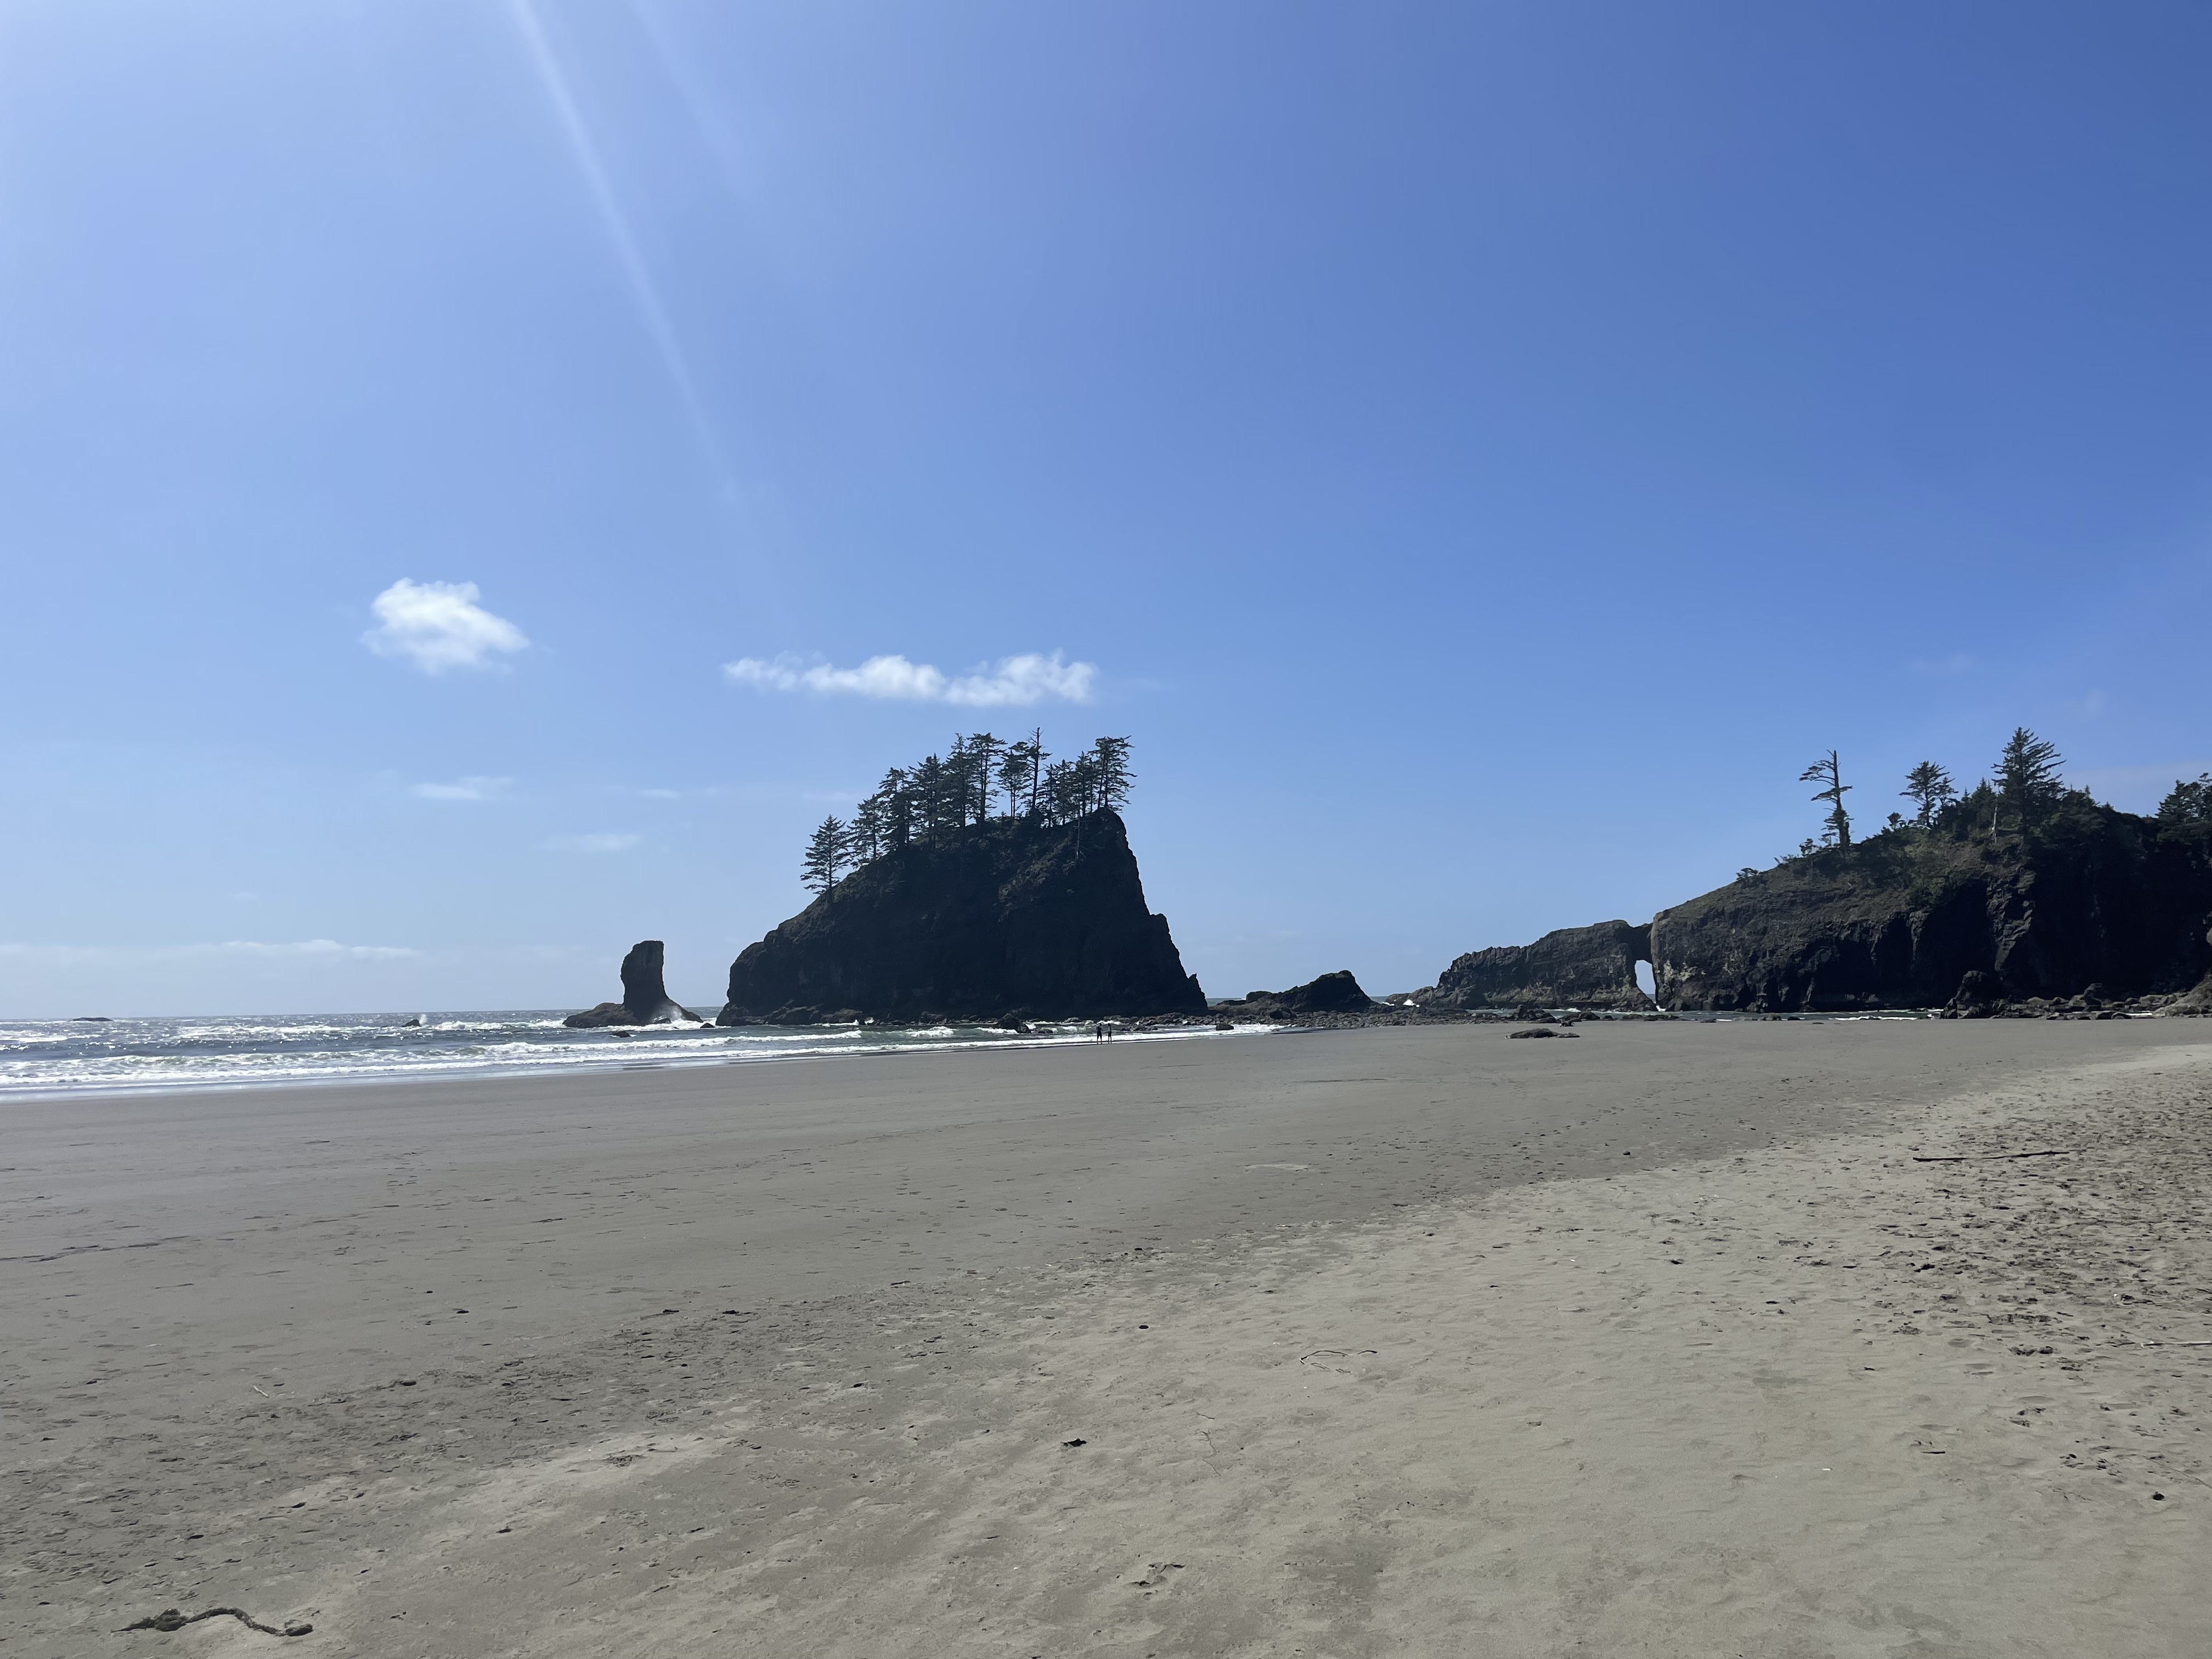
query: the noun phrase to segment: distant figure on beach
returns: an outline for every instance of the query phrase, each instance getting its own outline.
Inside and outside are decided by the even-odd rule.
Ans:
[[[1106,1035],[1106,1030],[1103,1021],[1094,1022],[1094,1040],[1103,1040]]]

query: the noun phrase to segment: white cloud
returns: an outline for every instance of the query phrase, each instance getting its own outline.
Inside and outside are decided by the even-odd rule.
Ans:
[[[640,834],[622,832],[608,833],[603,832],[552,837],[547,843],[549,850],[603,854],[618,853],[629,850],[641,842],[643,837]]]
[[[899,654],[873,656],[853,669],[838,669],[825,664],[805,665],[799,658],[787,653],[771,660],[744,658],[725,665],[725,673],[733,681],[784,693],[804,690],[817,695],[847,695],[890,700],[942,702],[967,707],[1027,706],[1050,698],[1083,704],[1091,702],[1097,666],[1088,662],[1067,663],[1058,651],[1048,655],[1025,653],[1001,659],[994,665],[980,665],[966,675],[949,676],[932,665],[915,663]]]
[[[494,665],[489,659],[493,653],[514,653],[526,648],[530,641],[514,624],[477,605],[479,591],[475,583],[414,582],[402,578],[376,597],[371,606],[380,624],[362,635],[362,642],[380,655],[405,658],[427,674],[436,674],[453,668],[481,668]]]
[[[448,783],[424,782],[413,785],[411,793],[419,798],[431,800],[479,802],[495,799],[508,792],[515,781],[512,777],[467,775]]]
[[[226,942],[154,946],[86,946],[0,944],[0,956],[63,965],[131,963],[181,958],[221,957],[300,961],[385,961],[416,957],[422,952],[409,947],[344,945],[329,939],[283,943],[237,940]]]

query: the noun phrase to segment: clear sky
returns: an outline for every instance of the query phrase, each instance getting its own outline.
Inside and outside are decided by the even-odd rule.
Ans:
[[[665,938],[675,994],[711,1003],[734,952],[802,904],[798,855],[809,826],[960,730],[1134,739],[1133,832],[1151,896],[1211,994],[1352,969],[1376,993],[1425,984],[1458,951],[1680,902],[1817,830],[1802,767],[1832,745],[1876,818],[1922,757],[1978,777],[2016,723],[2056,739],[2075,780],[2134,809],[2212,764],[2212,9],[2198,3],[1293,3],[1291,0],[846,5],[830,0],[14,0],[0,11],[1,1014],[579,1006],[607,996],[631,940]]]

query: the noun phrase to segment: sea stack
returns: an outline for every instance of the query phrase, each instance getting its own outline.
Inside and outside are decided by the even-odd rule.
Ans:
[[[1639,988],[1635,971],[1637,962],[1650,958],[1650,928],[1613,921],[1549,933],[1528,945],[1490,947],[1458,957],[1439,976],[1435,987],[1419,999],[1423,1006],[1441,1009],[1518,1008],[1526,1006],[1626,1010],[1650,1009],[1653,1000]]]
[[[673,1024],[681,1021],[696,1021],[700,1018],[669,1000],[664,984],[664,942],[647,939],[635,944],[626,955],[620,969],[624,995],[620,1002],[604,1002],[588,1011],[568,1016],[562,1023],[569,1028],[583,1028]]]
[[[732,967],[721,1025],[882,1020],[901,1022],[1203,1013],[1206,1003],[1196,980],[1184,972],[1165,917],[1147,911],[1138,867],[1119,814],[1102,809],[1054,825],[1036,817],[994,819],[918,838],[865,865],[740,954]]]
[[[1375,1006],[1375,1000],[1360,987],[1350,969],[1341,969],[1319,975],[1316,980],[1280,992],[1252,991],[1243,1000],[1216,1005],[1212,1011],[1218,1017],[1285,1020],[1317,1014],[1363,1013]]]

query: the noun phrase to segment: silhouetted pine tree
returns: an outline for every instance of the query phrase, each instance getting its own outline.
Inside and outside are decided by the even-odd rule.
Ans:
[[[827,893],[834,887],[847,857],[847,828],[833,815],[827,817],[811,835],[803,861],[803,883],[816,893]]]
[[[2059,778],[2060,757],[2055,744],[2039,738],[2024,726],[2016,729],[1999,757],[1996,779],[2000,796],[2026,818],[2056,803],[2063,792]]]
[[[1095,741],[1091,752],[1096,783],[1097,805],[1118,811],[1127,803],[1134,777],[1127,764],[1131,744],[1127,738],[1101,737]]]
[[[998,766],[999,784],[1007,797],[1009,817],[1017,817],[1035,808],[1041,770],[1044,757],[1039,730],[1030,738],[1010,743]]]
[[[1917,763],[1908,774],[1906,787],[1899,793],[1915,802],[1917,810],[1912,822],[1923,830],[1932,827],[1938,811],[1958,798],[1958,789],[1946,769],[1930,760]]]
[[[1838,754],[1832,750],[1812,764],[1801,775],[1801,781],[1815,781],[1826,785],[1811,798],[1816,801],[1826,800],[1832,804],[1824,834],[1824,841],[1847,850],[1850,845],[1850,820],[1843,805],[1842,796],[1853,787],[1841,783]]]

